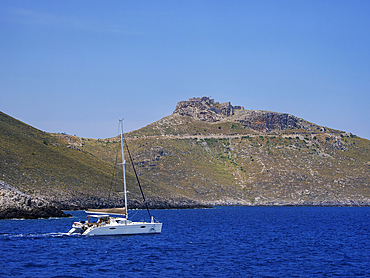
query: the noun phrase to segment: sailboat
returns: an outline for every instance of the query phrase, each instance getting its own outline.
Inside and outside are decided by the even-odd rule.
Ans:
[[[150,222],[134,222],[128,219],[127,196],[125,170],[125,162],[123,138],[123,119],[120,119],[121,135],[122,169],[123,167],[123,181],[124,187],[125,207],[121,208],[91,209],[85,211],[88,215],[86,221],[74,222],[71,229],[68,233],[68,235],[74,234],[89,235],[124,235],[147,234],[161,234],[162,224],[155,220],[153,216],[150,213],[148,207],[147,208],[150,218]],[[141,187],[139,182],[140,191],[143,193]],[[91,218],[95,220],[97,221],[91,221]],[[144,201],[145,203],[145,198],[143,194]],[[134,167],[135,175],[136,173],[135,169]],[[128,152],[131,158],[129,151]]]

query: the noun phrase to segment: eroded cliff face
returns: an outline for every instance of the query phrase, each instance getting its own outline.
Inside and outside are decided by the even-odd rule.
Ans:
[[[300,128],[299,121],[295,116],[284,113],[271,112],[267,111],[255,110],[244,110],[234,116],[234,120],[241,123],[244,127],[249,128],[261,132],[266,132],[274,130],[283,130],[295,128]]]
[[[240,106],[232,106],[230,102],[222,103],[221,104],[208,97],[203,97],[199,98],[191,98],[187,101],[179,101],[173,113],[183,116],[188,116],[203,121],[210,122],[231,121],[238,122],[245,127],[261,132],[266,132],[274,130],[282,130],[299,127],[299,121],[295,116],[284,113],[273,112],[257,110],[246,110]]]

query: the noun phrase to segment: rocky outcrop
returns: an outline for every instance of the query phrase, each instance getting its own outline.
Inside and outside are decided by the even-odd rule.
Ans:
[[[238,122],[246,128],[249,128],[261,132],[267,132],[273,130],[284,130],[299,127],[298,120],[295,116],[284,113],[273,112],[257,110],[244,110],[244,107],[240,106],[232,106],[230,102],[222,103],[221,104],[208,97],[203,97],[199,98],[191,98],[187,101],[179,101],[173,113],[183,116],[188,116],[202,121],[211,122],[217,122],[225,120],[230,121]]]
[[[203,97],[199,98],[191,98],[187,101],[179,101],[173,113],[178,114],[182,116],[189,116],[203,121],[212,122],[216,122],[224,119],[233,115],[235,109],[242,109],[242,107],[233,107],[230,102],[222,103],[214,102],[214,100],[207,97]]]
[[[45,218],[54,217],[66,217],[71,216],[66,214],[60,209],[56,207],[51,203],[40,198],[30,196],[22,192],[2,181],[0,181],[0,219],[20,218],[29,219]]]
[[[234,117],[234,120],[241,123],[245,127],[262,132],[267,132],[273,130],[282,130],[295,128],[299,127],[298,120],[295,116],[284,113],[271,112],[267,111],[255,110],[245,110],[240,113]]]

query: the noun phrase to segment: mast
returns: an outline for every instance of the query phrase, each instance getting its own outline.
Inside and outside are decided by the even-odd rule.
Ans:
[[[127,200],[126,180],[125,173],[125,160],[124,153],[123,136],[123,119],[120,119],[119,122],[120,122],[121,132],[121,143],[122,159],[123,177],[124,185],[124,189],[125,203],[126,219],[128,219],[128,215]]]

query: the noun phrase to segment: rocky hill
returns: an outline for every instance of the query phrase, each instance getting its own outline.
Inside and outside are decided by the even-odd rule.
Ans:
[[[126,134],[140,176],[151,181],[156,185],[167,189],[161,194],[171,193],[166,197],[182,196],[209,205],[370,205],[369,173],[370,165],[370,141],[348,133],[317,125],[289,114],[255,110],[246,110],[240,106],[233,106],[229,103],[220,104],[209,98],[205,97],[180,101],[172,114],[139,130]],[[108,161],[110,157],[111,147],[118,143],[118,138],[112,138],[100,143],[84,140],[83,149]]]
[[[348,133],[317,125],[289,114],[256,110],[247,110],[240,106],[233,106],[229,103],[219,103],[206,97],[180,101],[172,114],[139,130],[129,132],[125,136],[151,207],[190,207],[200,205],[336,205],[361,206],[370,204],[369,172],[370,168],[370,141]],[[106,190],[112,179],[112,170],[116,163],[120,145],[117,137],[100,140],[81,138],[70,135],[38,133],[34,129],[2,115],[9,123],[4,129],[9,139],[5,140],[7,148],[2,148],[2,179],[29,194],[37,195],[65,207],[99,207],[121,203],[120,188]],[[136,206],[142,205],[138,190],[132,175],[133,169],[129,165],[127,174],[130,194],[131,205]],[[43,153],[41,161],[32,159],[34,155]],[[21,146],[14,142],[14,137],[21,138]]]

